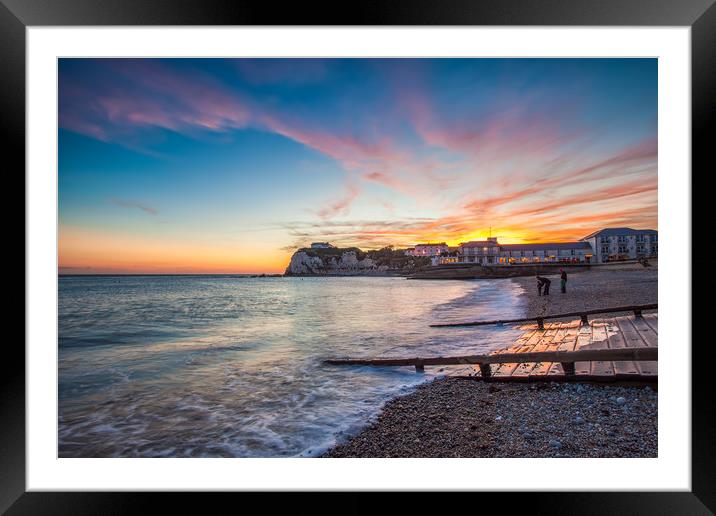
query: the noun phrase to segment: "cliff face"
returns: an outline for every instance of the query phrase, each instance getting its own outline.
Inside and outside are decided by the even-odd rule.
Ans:
[[[358,252],[354,250],[345,250],[328,253],[322,253],[311,250],[300,249],[294,253],[285,272],[286,275],[355,275],[378,274],[384,273],[388,270],[388,266],[379,266],[370,258],[366,256],[358,256]]]

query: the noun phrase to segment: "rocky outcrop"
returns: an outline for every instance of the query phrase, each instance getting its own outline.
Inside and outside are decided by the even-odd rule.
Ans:
[[[379,266],[369,257],[357,250],[344,250],[336,249],[329,252],[318,252],[314,250],[299,249],[293,255],[285,273],[287,275],[353,275],[384,274],[388,271],[388,266]]]

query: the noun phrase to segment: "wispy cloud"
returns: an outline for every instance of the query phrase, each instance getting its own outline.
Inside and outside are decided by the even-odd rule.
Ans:
[[[145,204],[129,200],[114,197],[110,199],[110,202],[118,206],[126,208],[133,208],[138,209],[146,213],[154,216],[158,215],[158,211],[154,208]]]
[[[360,189],[355,185],[351,184],[347,186],[347,191],[344,196],[332,202],[318,210],[317,213],[320,218],[324,220],[332,218],[341,215],[346,215],[349,213],[350,205],[356,198],[360,192]]]

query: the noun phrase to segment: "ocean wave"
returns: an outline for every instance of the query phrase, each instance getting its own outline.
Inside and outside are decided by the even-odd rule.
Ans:
[[[59,449],[61,457],[267,457],[315,456],[339,439],[356,431],[377,414],[385,401],[449,370],[427,367],[425,375],[417,375],[412,368],[324,367],[321,360],[334,356],[424,356],[489,350],[513,338],[511,328],[471,329],[438,329],[427,326],[432,322],[492,317],[496,314],[520,316],[519,290],[511,281],[409,282],[399,278],[331,278],[317,282],[293,280],[266,282],[235,278],[151,278],[144,288],[139,277],[118,285],[99,278],[72,283],[71,291],[61,291],[60,325],[59,402]],[[175,329],[177,304],[193,313],[218,312],[216,317],[183,318]],[[89,320],[77,331],[79,315]],[[93,306],[101,316],[93,320]],[[125,299],[128,294],[141,299]]]

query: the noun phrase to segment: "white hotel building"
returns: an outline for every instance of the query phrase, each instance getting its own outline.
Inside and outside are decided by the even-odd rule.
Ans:
[[[580,240],[584,242],[588,242],[594,251],[596,261],[600,263],[613,260],[634,259],[645,257],[649,258],[658,257],[658,232],[654,230],[637,230],[624,227],[622,228],[607,228],[593,233]]]
[[[610,261],[642,258],[658,256],[657,230],[636,230],[629,228],[608,228],[593,233],[575,242],[511,244],[500,244],[495,236],[486,240],[461,243],[455,251],[451,251],[445,244],[426,244],[422,246],[444,246],[444,250],[440,250],[436,247],[429,249],[421,249],[420,254],[411,254],[415,256],[431,256],[433,265],[456,263],[471,263],[483,265],[500,265],[538,263],[602,263]]]
[[[554,262],[568,263],[589,262],[593,255],[590,245],[585,242],[541,243],[515,244],[500,244],[495,237],[482,241],[473,241],[460,244],[458,248],[458,263],[472,263],[484,265],[502,264]]]

